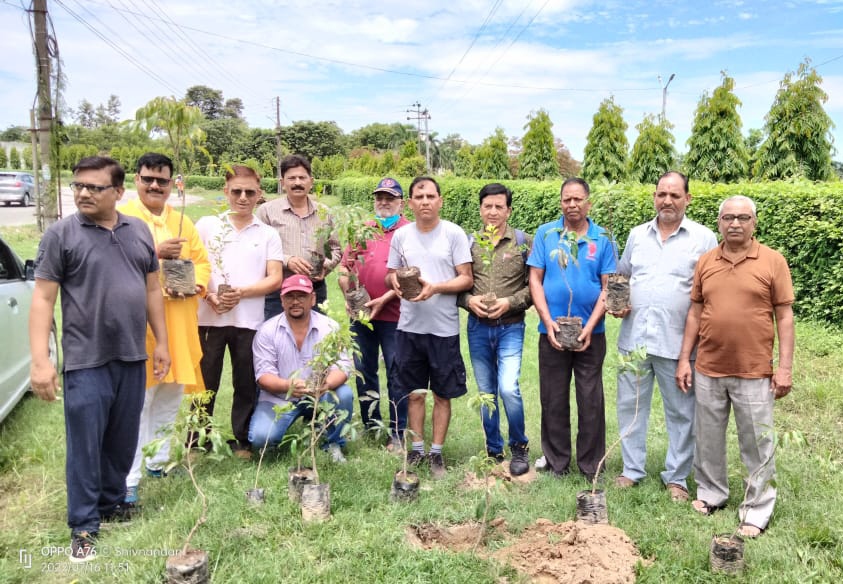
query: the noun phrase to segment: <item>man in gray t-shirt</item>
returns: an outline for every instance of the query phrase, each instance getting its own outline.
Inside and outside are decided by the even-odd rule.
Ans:
[[[451,414],[450,399],[463,395],[467,392],[465,367],[460,353],[458,308],[456,302],[457,294],[472,287],[471,255],[467,237],[460,227],[439,217],[442,201],[439,184],[431,177],[417,177],[410,185],[409,205],[415,216],[415,222],[398,229],[393,238],[387,263],[388,273],[386,283],[401,296],[401,313],[396,336],[395,358],[392,372],[397,389],[408,401],[408,423],[413,442],[407,461],[417,466],[425,458],[424,447],[425,393],[410,393],[418,389],[429,389],[434,393],[433,433],[430,453],[427,457],[433,478],[442,478],[446,472],[441,450],[446,437]],[[407,298],[403,296],[395,274],[396,268],[415,265],[421,272],[422,290],[415,298]]]

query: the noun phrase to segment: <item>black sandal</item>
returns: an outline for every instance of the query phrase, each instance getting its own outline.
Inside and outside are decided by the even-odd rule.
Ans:
[[[693,501],[691,505],[694,510],[702,515],[707,516],[711,515],[715,512],[726,508],[726,504],[718,506],[711,505],[705,501],[697,499]],[[697,502],[702,503],[703,506],[700,508],[693,504]]]

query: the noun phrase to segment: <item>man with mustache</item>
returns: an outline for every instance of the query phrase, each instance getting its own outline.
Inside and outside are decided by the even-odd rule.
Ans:
[[[740,523],[737,534],[752,539],[762,534],[770,521],[776,498],[773,423],[773,403],[788,394],[792,386],[792,369],[795,340],[793,313],[794,292],[787,262],[779,252],[761,244],[753,237],[757,219],[756,204],[746,196],[733,196],[720,205],[718,223],[723,240],[719,246],[701,257],[695,270],[689,310],[675,380],[684,392],[695,382],[696,402],[696,431],[695,476],[698,497],[691,503],[697,512],[708,515],[726,506],[729,494],[726,448],[726,432],[730,409],[734,410],[741,458],[747,468],[746,491],[738,512]],[[773,349],[776,335],[778,339],[778,363],[774,368]],[[690,358],[695,345],[697,349],[694,379]]]
[[[310,196],[313,181],[310,163],[306,157],[299,155],[288,155],[282,159],[280,167],[280,186],[286,195],[260,206],[256,213],[258,219],[276,229],[281,238],[284,251],[283,279],[287,278],[293,274],[301,274],[312,278],[316,302],[315,310],[320,311],[319,305],[328,299],[325,278],[338,264],[342,256],[342,249],[333,234],[323,240],[325,231],[330,231],[331,222],[325,206],[318,203]],[[264,313],[265,320],[283,311],[278,289],[266,295]],[[320,276],[312,277],[311,254],[314,250],[326,254]],[[320,266],[314,266],[318,271]]]
[[[646,347],[647,357],[640,367],[646,372],[638,379],[630,372],[619,372],[617,379],[617,419],[622,440],[623,472],[615,480],[616,487],[625,488],[632,487],[645,477],[647,430],[654,384],[657,379],[663,404],[668,438],[668,448],[661,479],[673,501],[688,501],[687,480],[693,461],[695,396],[692,388],[676,388],[674,378],[684,326],[690,304],[690,292],[695,265],[700,256],[718,244],[713,231],[687,217],[684,212],[691,201],[687,176],[671,170],[658,179],[653,199],[657,217],[631,230],[617,271],[629,277],[631,306],[611,314],[622,319],[618,343],[619,352],[627,355],[640,346]]]

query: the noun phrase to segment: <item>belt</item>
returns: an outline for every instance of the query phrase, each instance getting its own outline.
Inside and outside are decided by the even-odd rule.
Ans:
[[[520,323],[524,321],[524,312],[512,316],[495,319],[476,317],[479,322],[484,325],[493,327],[498,326]]]

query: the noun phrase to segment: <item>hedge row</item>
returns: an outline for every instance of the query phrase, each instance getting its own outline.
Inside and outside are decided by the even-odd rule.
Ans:
[[[713,184],[691,181],[692,200],[687,212],[689,217],[717,231],[718,207],[724,199],[734,195],[747,195],[756,202],[758,210],[757,236],[760,241],[779,251],[786,257],[791,268],[797,301],[794,306],[798,315],[843,325],[843,192],[843,182],[814,183],[806,181],[723,184]],[[593,185],[591,216],[599,223],[613,230],[622,250],[631,227],[652,219],[654,213],[652,198],[653,186],[635,184]],[[543,223],[559,218],[559,182],[503,181],[513,192],[513,213],[509,223],[532,234]],[[490,181],[444,177],[439,180],[444,198],[442,216],[471,231],[480,227],[477,196],[481,187]],[[371,205],[371,194],[378,181],[377,177],[336,179],[330,186],[332,192],[345,204],[356,203]],[[409,186],[410,178],[398,178],[402,185]]]
[[[186,188],[201,188],[207,190],[212,190],[221,191],[224,186],[225,180],[223,176],[213,176],[189,175],[185,177],[185,184]],[[277,194],[279,183],[274,177],[261,178],[261,187],[264,193],[273,194]],[[319,193],[326,188],[325,181],[314,180],[314,190]]]

